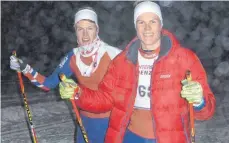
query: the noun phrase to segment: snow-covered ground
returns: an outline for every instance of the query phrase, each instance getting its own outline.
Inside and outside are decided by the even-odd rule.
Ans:
[[[74,139],[74,135],[75,127],[72,115],[70,111],[64,101],[59,102],[52,102],[33,104],[31,105],[32,119],[35,126],[35,130],[37,134],[38,142],[41,143],[73,143]],[[11,107],[3,108],[2,111],[1,131],[2,129],[1,138],[1,143],[32,143],[30,136],[29,129],[26,122],[26,114],[24,108],[20,106],[13,106]]]
[[[76,125],[75,122],[75,117],[73,113],[72,115],[71,104],[66,101],[48,101],[50,102],[39,103],[30,105],[33,121],[39,142],[40,143],[74,143],[74,134]],[[217,106],[215,116],[211,120],[207,121],[196,121],[195,128],[196,126],[196,143],[229,143],[229,103],[224,101],[229,101],[229,96],[225,96],[225,100],[219,102],[219,98],[217,98]],[[2,108],[1,131],[2,129],[1,138],[2,143],[31,143],[31,140],[29,136],[29,131],[28,127],[26,123],[26,115],[23,107],[19,105],[20,106],[13,106]]]

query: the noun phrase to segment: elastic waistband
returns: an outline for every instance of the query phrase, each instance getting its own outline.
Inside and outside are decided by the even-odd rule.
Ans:
[[[109,118],[110,114],[110,111],[103,113],[93,113],[81,110],[80,109],[80,114],[87,117],[92,118]]]
[[[154,138],[146,138],[142,137],[137,134],[133,132],[127,128],[126,132],[124,133],[127,134],[128,134],[132,136],[135,136],[136,138],[148,140],[156,141],[156,139]]]

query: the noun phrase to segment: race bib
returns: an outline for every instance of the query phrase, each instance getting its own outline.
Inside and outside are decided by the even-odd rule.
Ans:
[[[134,107],[136,108],[145,109],[149,110],[150,108],[150,87],[148,86],[143,85],[139,85],[137,91],[137,95],[135,101],[135,103]]]
[[[150,59],[146,59],[141,56],[141,54],[140,53],[138,57],[139,63],[139,73],[138,86],[137,93],[134,106],[136,108],[145,109],[149,110],[150,108],[150,100],[151,92],[150,94],[151,76],[152,70],[154,62],[155,61],[157,57]]]

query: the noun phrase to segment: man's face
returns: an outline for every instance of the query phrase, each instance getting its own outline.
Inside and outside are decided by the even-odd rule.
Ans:
[[[96,38],[97,34],[97,28],[95,23],[88,20],[81,20],[75,25],[75,29],[77,37],[78,44],[81,46],[86,45],[92,43],[95,38]]]
[[[161,23],[159,18],[156,14],[149,12],[141,14],[137,19],[136,24],[137,35],[138,37],[141,41],[146,47],[150,46],[154,46],[160,40],[161,32]]]

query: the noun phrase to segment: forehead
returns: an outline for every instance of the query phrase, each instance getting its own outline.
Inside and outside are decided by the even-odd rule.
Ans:
[[[139,16],[138,16],[137,20],[145,21],[152,20],[160,20],[159,17],[155,14],[151,12],[146,12],[148,13],[144,13]]]
[[[80,27],[85,27],[96,26],[94,22],[90,20],[81,20],[75,24],[77,25],[75,26]]]

